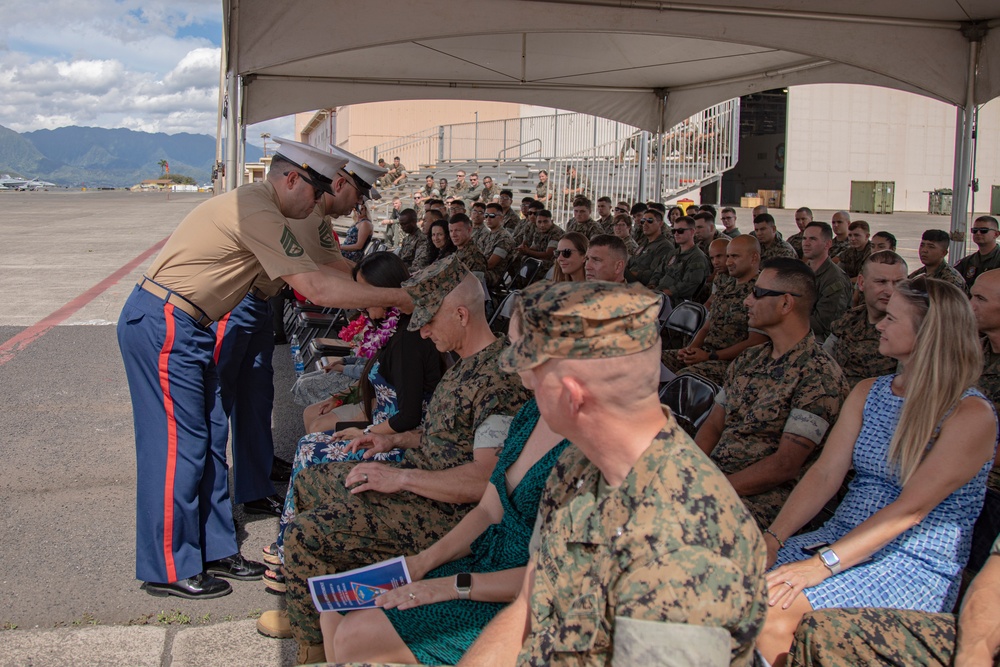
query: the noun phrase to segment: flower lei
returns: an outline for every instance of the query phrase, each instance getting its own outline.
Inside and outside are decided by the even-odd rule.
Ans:
[[[372,326],[372,322],[363,314],[350,323],[340,331],[339,337],[343,340],[350,343],[355,349],[356,355],[370,360],[381,350],[396,331],[400,317],[400,311],[393,307],[386,310],[386,316],[377,327]]]

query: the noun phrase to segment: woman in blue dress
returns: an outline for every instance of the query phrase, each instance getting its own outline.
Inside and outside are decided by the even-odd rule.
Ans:
[[[968,559],[973,525],[981,509],[998,436],[996,415],[992,404],[975,387],[983,365],[970,301],[956,287],[939,280],[921,277],[898,285],[887,306],[887,317],[876,326],[881,333],[879,353],[897,359],[903,368],[899,374],[861,381],[847,398],[822,453],[791,494],[779,515],[765,533],[769,562],[777,566],[767,574],[769,613],[757,647],[772,665],[783,665],[801,616],[815,609],[839,607],[886,607],[934,612],[950,611],[957,598],[962,569]],[[836,493],[852,465],[857,474],[833,517],[818,530],[793,537]]]
[[[353,214],[355,222],[348,230],[340,249],[344,257],[354,262],[359,262],[363,256],[364,252],[372,238],[373,228],[366,205],[360,204]]]
[[[296,450],[291,477],[279,526],[278,541],[263,550],[265,562],[279,567],[283,559],[282,549],[284,529],[294,516],[293,490],[295,477],[304,468],[332,461],[361,460],[365,450],[353,451],[348,445],[364,432],[389,434],[408,431],[418,427],[423,420],[426,404],[442,376],[443,365],[433,341],[421,337],[419,331],[407,331],[409,316],[377,308],[367,308],[366,312],[373,325],[374,336],[362,343],[362,347],[370,347],[372,355],[365,368],[366,383],[362,383],[362,402],[367,418],[363,423],[337,423],[337,429],[309,434],[300,439]],[[364,257],[353,269],[353,276],[357,282],[378,287],[399,287],[410,275],[399,256],[388,252],[378,252]],[[273,592],[285,592],[284,578],[279,568],[265,574],[265,585]],[[401,452],[395,450],[376,454],[373,458],[381,461],[400,460]],[[396,317],[396,325],[390,330],[381,325]]]

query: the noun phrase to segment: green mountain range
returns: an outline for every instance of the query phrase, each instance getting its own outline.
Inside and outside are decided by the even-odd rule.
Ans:
[[[215,158],[215,138],[209,135],[150,133],[128,130],[70,126],[56,129],[19,133],[0,125],[0,173],[30,179],[34,178],[69,187],[128,187],[145,180],[161,177],[159,160],[167,160],[171,173],[189,176],[199,183],[209,182]],[[258,161],[262,154],[261,149],[248,144],[246,148],[246,161]]]

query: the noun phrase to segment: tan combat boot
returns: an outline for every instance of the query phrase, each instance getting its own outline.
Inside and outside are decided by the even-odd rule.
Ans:
[[[322,663],[326,662],[326,658],[323,644],[308,644],[299,642],[296,660],[296,665],[307,665],[317,663]]]
[[[256,627],[259,633],[266,636],[278,639],[292,638],[291,627],[286,610],[270,610],[264,612],[257,621]]]

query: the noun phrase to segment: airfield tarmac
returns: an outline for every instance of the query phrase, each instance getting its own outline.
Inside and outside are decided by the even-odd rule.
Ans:
[[[118,662],[111,653],[120,648],[126,662],[158,665],[291,664],[294,652],[290,641],[278,642],[255,635],[252,620],[263,610],[280,608],[284,600],[266,593],[260,582],[233,582],[234,594],[214,600],[193,602],[174,598],[154,598],[141,591],[134,577],[134,521],[135,466],[131,405],[113,325],[130,290],[179,221],[209,195],[194,193],[158,193],[51,191],[47,192],[0,192],[0,501],[0,665]],[[301,411],[287,396],[293,375],[287,345],[275,351],[276,391],[274,438],[278,455],[290,460],[301,430]],[[898,213],[886,216],[854,215],[898,236],[900,253],[916,268],[916,249],[923,229],[948,228],[949,218],[918,213]],[[242,552],[256,561],[262,547],[274,540],[277,518],[248,516],[236,508]],[[785,237],[795,232],[792,210],[772,211]],[[744,232],[750,229],[748,209],[739,209],[738,221]],[[817,219],[829,221],[832,211],[815,211]]]

